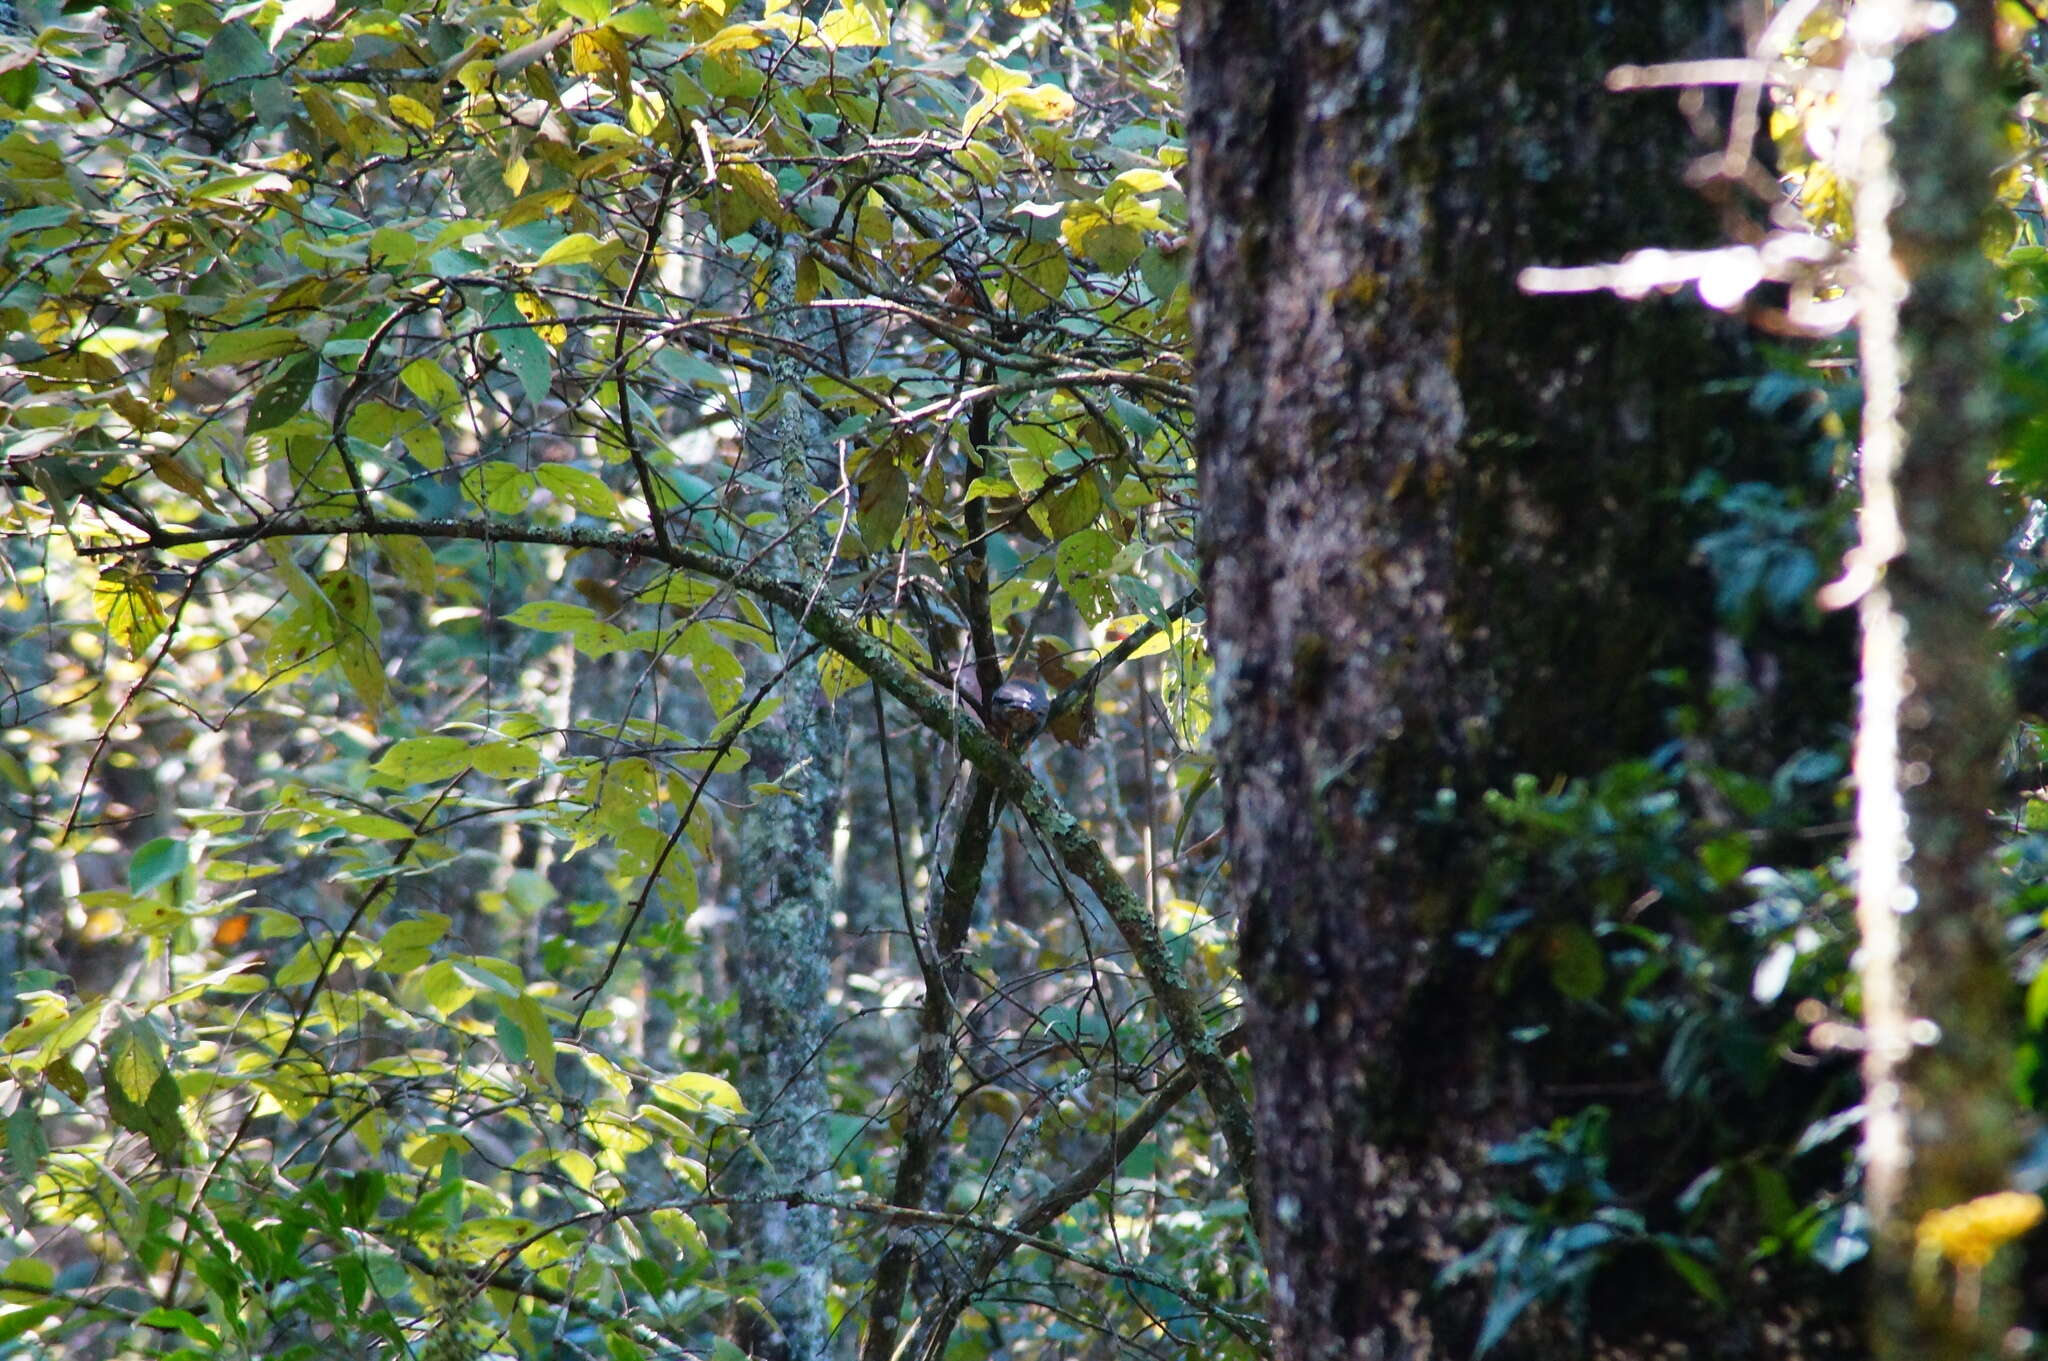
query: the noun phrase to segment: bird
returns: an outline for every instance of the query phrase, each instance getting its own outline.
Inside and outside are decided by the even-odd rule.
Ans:
[[[1027,745],[1043,728],[1049,715],[1050,701],[1044,689],[1026,675],[1018,674],[1001,683],[985,703],[972,658],[962,658],[944,678],[943,682],[948,692],[967,703],[988,728],[1015,750]],[[927,672],[935,679],[940,679],[942,672]]]
[[[1005,738],[1012,747],[1021,747],[1031,740],[1045,723],[1049,708],[1049,701],[1043,688],[1029,680],[1014,678],[997,687],[989,706],[990,726]]]

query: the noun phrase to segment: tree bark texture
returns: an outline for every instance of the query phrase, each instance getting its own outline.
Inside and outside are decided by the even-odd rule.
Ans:
[[[1608,94],[1602,80],[1612,66],[1731,51],[1715,4],[1202,0],[1183,12],[1197,248],[1194,283],[1205,566],[1223,778],[1256,1079],[1263,1235],[1280,1358],[1470,1357],[1483,1290],[1437,1288],[1438,1272],[1488,1230],[1487,1147],[1550,1113],[1500,1049],[1453,933],[1465,925],[1479,832],[1473,795],[1524,770],[1548,779],[1645,753],[1667,734],[1654,669],[1679,665],[1704,678],[1714,619],[1677,492],[1700,468],[1787,467],[1784,443],[1754,442],[1742,398],[1710,386],[1742,371],[1740,330],[1689,301],[1523,297],[1514,280],[1525,265],[1610,260],[1635,247],[1716,245],[1719,228],[1681,176],[1695,145],[1669,102]],[[1596,1339],[1547,1343],[1534,1320],[1492,1355],[1585,1356]],[[1694,1334],[1692,1355],[1737,1354]],[[1648,1325],[1685,1339],[1685,1322]]]
[[[833,1185],[825,1049],[832,1022],[829,994],[834,886],[831,850],[845,735],[823,691],[819,658],[806,651],[801,619],[779,608],[770,614],[783,652],[775,673],[762,679],[783,696],[782,707],[750,733],[751,767],[779,790],[761,795],[747,814],[742,843],[741,948],[738,977],[742,1095],[755,1118],[754,1139],[763,1163],[739,1162],[749,1188],[776,1194],[819,1195]],[[763,1300],[775,1324],[775,1337],[747,1333],[749,1353],[775,1361],[817,1361],[829,1352],[828,1292],[834,1232],[828,1210],[816,1203],[764,1203],[745,1207],[736,1217],[750,1261],[786,1264],[790,1275],[763,1288]],[[830,554],[811,501],[811,457],[824,442],[793,391],[798,378],[786,360],[776,373],[777,404],[757,414],[756,441],[772,459],[782,512],[776,539],[761,555],[766,569],[798,577],[829,608],[823,580]],[[794,259],[778,254],[774,279],[778,306],[794,311]]]

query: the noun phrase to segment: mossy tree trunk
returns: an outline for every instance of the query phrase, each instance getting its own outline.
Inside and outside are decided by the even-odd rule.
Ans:
[[[2005,1190],[2024,1122],[2012,1081],[2014,1010],[1991,809],[2012,714],[1988,622],[1988,584],[2002,534],[1985,472],[1996,446],[1998,298],[1983,239],[2001,159],[1992,3],[1964,4],[1944,31],[1917,36],[1923,8],[1891,0],[1865,0],[1849,30],[1859,40],[1844,86],[1856,139],[1859,323],[1865,393],[1862,546],[1837,595],[1858,594],[1865,635],[1862,715],[1857,757],[1866,1095],[1864,1158],[1874,1240],[1872,1335],[1879,1358],[1985,1361],[2003,1354],[2016,1306],[2009,1265],[1978,1260],[2040,1211],[2026,1196],[1979,1200]]]

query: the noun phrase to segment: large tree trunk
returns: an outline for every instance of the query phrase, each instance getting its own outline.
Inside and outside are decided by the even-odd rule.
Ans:
[[[1646,751],[1664,736],[1656,667],[1686,666],[1703,678],[1714,621],[1675,493],[1695,472],[1743,457],[1782,472],[1785,447],[1751,435],[1741,398],[1709,391],[1741,368],[1739,329],[1688,303],[1522,297],[1514,281],[1524,265],[1611,258],[1633,247],[1715,245],[1718,228],[1681,177],[1692,142],[1669,104],[1607,94],[1602,78],[1613,65],[1698,55],[1717,8],[1671,2],[1390,4],[1381,0],[1203,0],[1184,14],[1197,253],[1194,281],[1206,573],[1219,737],[1257,1079],[1263,1226],[1280,1357],[1469,1357],[1477,1296],[1436,1288],[1440,1268],[1487,1231],[1486,1147],[1549,1113],[1502,1053],[1452,934],[1465,924],[1480,828],[1472,795],[1515,773],[1582,773]],[[1546,1353],[1535,1321],[1517,1336],[1524,1355],[1585,1355],[1573,1342]]]

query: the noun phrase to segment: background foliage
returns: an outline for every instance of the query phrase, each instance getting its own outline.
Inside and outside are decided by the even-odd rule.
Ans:
[[[728,1202],[752,1121],[731,1082],[737,828],[790,786],[745,751],[806,641],[733,581],[767,573],[778,537],[814,529],[830,547],[830,579],[785,585],[852,626],[927,700],[921,716],[868,694],[862,669],[835,657],[825,687],[854,738],[840,830],[829,1074],[839,1231],[835,1323],[849,1342],[878,1244],[908,1234],[929,1253],[920,1295],[1004,1300],[963,1320],[970,1351],[1026,1333],[1244,1348],[1255,1281],[1208,1127],[1156,1097],[1167,1053],[1159,1020],[1103,917],[1011,815],[972,935],[944,1124],[952,1161],[923,1221],[881,1218],[921,984],[913,894],[959,780],[953,720],[974,711],[953,671],[976,609],[1012,664],[1067,696],[1038,772],[1087,808],[1088,832],[1141,890],[1214,1003],[1225,983],[1199,809],[1204,661],[1188,603],[1183,288],[1169,11],[1119,4],[1016,11],[547,2],[534,6],[134,5],[24,9],[3,50],[7,521],[13,1028],[5,1035],[12,1263],[3,1345],[37,1354],[660,1353],[721,1347],[760,1283],[734,1253]],[[1018,1238],[985,1235],[1036,1207],[1123,1123],[1150,1111],[1121,1171]],[[800,485],[786,486],[755,432],[792,395],[819,436]],[[1088,673],[1100,647],[1142,631],[1117,668]]]

